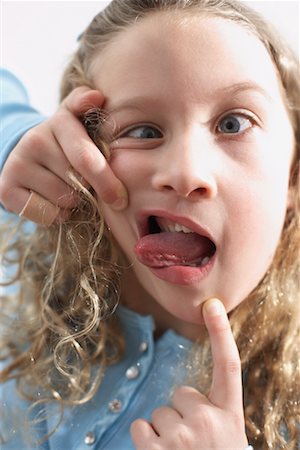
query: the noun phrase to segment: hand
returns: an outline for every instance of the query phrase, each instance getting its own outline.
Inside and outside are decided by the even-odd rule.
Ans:
[[[218,299],[210,299],[203,305],[203,314],[206,326],[208,330],[211,343],[213,360],[213,377],[210,392],[207,397],[192,387],[184,386],[177,389],[173,395],[171,407],[166,406],[154,410],[151,424],[142,419],[135,420],[131,427],[131,434],[136,450],[143,450],[217,450],[221,449],[244,450],[248,445],[245,430],[242,395],[241,368],[238,350],[233,337],[228,319],[223,305]]]
[[[31,191],[41,196],[47,208],[47,201],[51,202],[53,208],[57,209],[56,221],[65,220],[76,205],[78,200],[68,175],[70,170],[87,186],[92,186],[99,197],[116,209],[121,209],[127,206],[127,193],[121,181],[116,178],[105,158],[90,138],[79,119],[81,115],[93,106],[101,107],[105,101],[103,95],[98,91],[82,86],[71,92],[62,103],[57,112],[49,119],[28,131],[19,142],[9,156],[2,171],[0,185],[0,201],[7,210],[19,214],[28,201]]]

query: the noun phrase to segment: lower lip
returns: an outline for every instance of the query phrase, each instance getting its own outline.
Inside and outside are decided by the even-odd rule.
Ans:
[[[184,285],[190,285],[197,284],[205,278],[206,278],[212,269],[215,261],[215,254],[209,261],[206,265],[200,267],[178,266],[173,266],[160,268],[156,268],[148,267],[153,274],[159,278],[165,281],[169,282],[173,284]]]

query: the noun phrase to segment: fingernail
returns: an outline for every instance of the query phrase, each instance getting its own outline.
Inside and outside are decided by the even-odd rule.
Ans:
[[[121,188],[118,193],[118,197],[116,201],[114,201],[111,205],[112,208],[116,210],[120,210],[125,209],[128,203],[128,198],[126,190],[123,188]]]
[[[204,307],[206,315],[210,317],[214,317],[222,315],[223,311],[223,307],[221,302],[217,299],[211,299],[206,302],[205,301]]]
[[[123,198],[121,198],[117,199],[115,202],[114,201],[111,205],[112,208],[116,210],[121,210],[125,208],[127,204],[127,199]]]

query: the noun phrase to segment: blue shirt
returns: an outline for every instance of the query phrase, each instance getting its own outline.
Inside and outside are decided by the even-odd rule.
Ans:
[[[140,315],[119,305],[117,313],[125,336],[126,346],[124,357],[120,362],[109,367],[98,391],[92,400],[85,404],[74,408],[67,408],[62,423],[56,431],[47,441],[36,447],[32,443],[26,441],[21,432],[24,414],[29,404],[18,397],[14,381],[10,381],[0,386],[2,416],[0,428],[6,442],[0,446],[1,450],[27,450],[35,448],[46,450],[134,450],[130,435],[130,425],[136,418],[144,418],[151,421],[151,412],[156,408],[170,403],[170,397],[174,388],[179,385],[183,384],[186,371],[186,359],[192,342],[170,330],[166,331],[156,342],[153,337],[154,325],[152,317]],[[48,418],[46,423],[42,427],[37,425],[35,431],[30,433],[30,439],[37,439],[48,433],[55,424],[57,419],[54,404],[46,406]]]
[[[5,69],[0,68],[0,172],[9,154],[24,134],[31,128],[37,125],[46,118],[29,105],[29,99],[26,90],[22,84],[12,73]]]

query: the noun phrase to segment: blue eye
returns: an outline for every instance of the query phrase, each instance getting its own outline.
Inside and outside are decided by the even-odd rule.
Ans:
[[[151,126],[147,125],[142,125],[144,126],[138,126],[126,132],[121,136],[124,137],[122,138],[127,137],[138,139],[159,139],[163,137],[161,132],[157,129]]]
[[[252,123],[250,119],[245,116],[241,114],[229,114],[221,119],[217,127],[217,131],[220,133],[227,134],[238,134],[252,127]]]

